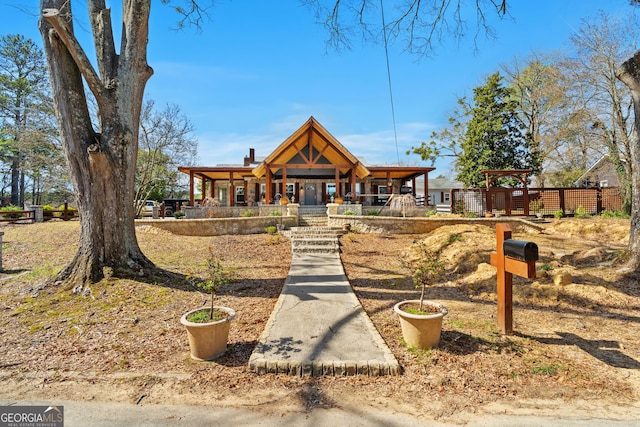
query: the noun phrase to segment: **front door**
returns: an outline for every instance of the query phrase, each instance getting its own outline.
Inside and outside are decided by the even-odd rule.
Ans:
[[[307,205],[316,205],[317,203],[317,195],[316,184],[311,183],[307,183],[305,184],[304,185],[304,204]]]

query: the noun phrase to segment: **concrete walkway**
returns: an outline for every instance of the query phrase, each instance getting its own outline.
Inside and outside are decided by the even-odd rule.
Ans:
[[[322,375],[396,375],[400,373],[399,364],[360,305],[345,275],[339,255],[335,253],[318,253],[300,254],[294,253],[290,270],[283,289],[269,320],[249,361],[249,370],[259,373],[285,373],[291,375],[317,376]]]

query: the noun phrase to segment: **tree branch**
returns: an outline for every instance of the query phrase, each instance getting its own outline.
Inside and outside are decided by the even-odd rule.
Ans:
[[[101,103],[105,88],[83,49],[75,37],[67,24],[60,14],[59,9],[42,9],[42,18],[53,27],[61,41],[63,42],[87,83],[87,84],[99,103]]]
[[[88,5],[90,13],[91,25],[94,36],[94,41],[98,63],[98,68],[104,84],[110,86],[112,81],[115,77],[117,68],[118,57],[116,53],[112,27],[110,9],[106,8],[105,0],[89,0]]]

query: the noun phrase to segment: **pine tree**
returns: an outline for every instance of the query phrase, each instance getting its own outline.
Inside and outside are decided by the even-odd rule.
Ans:
[[[458,173],[457,179],[467,187],[479,187],[484,185],[485,180],[482,170],[521,169],[532,169],[534,174],[539,170],[539,161],[536,155],[531,151],[531,138],[524,133],[524,125],[517,115],[517,105],[510,88],[502,86],[502,76],[497,72],[487,78],[486,84],[475,88],[472,107],[470,112],[471,118],[468,125],[462,147],[462,151],[456,162]],[[506,179],[498,183],[509,185],[514,184]]]

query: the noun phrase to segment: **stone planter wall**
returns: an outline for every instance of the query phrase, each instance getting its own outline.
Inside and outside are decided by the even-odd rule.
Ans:
[[[156,220],[150,219],[136,220],[136,226],[144,225],[148,225],[165,230],[177,235],[194,236],[207,236],[243,234],[252,234],[265,233],[265,228],[271,226],[276,226],[282,224],[286,227],[293,227],[298,225],[298,216],[257,216],[255,217],[241,218],[183,219],[162,219]]]
[[[495,228],[496,223],[506,223],[510,224],[514,231],[524,231],[537,232],[541,231],[544,227],[521,218],[438,218],[426,217],[404,218],[376,216],[329,215],[328,226],[341,228],[346,224],[351,224],[351,230],[360,232],[371,233],[412,234],[419,234],[428,233],[439,227],[447,225],[464,224],[476,224],[485,225],[492,228]]]

